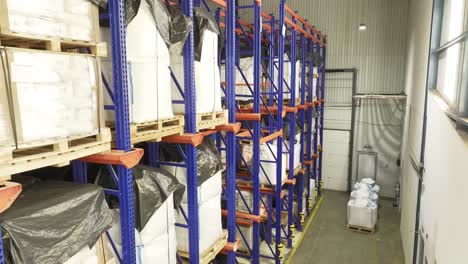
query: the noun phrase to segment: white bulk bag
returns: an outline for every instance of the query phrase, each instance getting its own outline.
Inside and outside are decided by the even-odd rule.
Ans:
[[[203,36],[203,42],[201,57],[200,61],[194,61],[194,68],[196,103],[196,113],[205,113],[218,112],[222,111],[221,98],[221,90],[220,71],[218,63],[218,35],[210,30],[205,30]],[[184,67],[183,58],[179,47],[175,46],[170,50],[171,64],[171,68],[182,91],[184,91]],[[173,100],[184,100],[174,81],[171,82]],[[185,113],[185,106],[182,104],[173,104],[174,113]]]
[[[260,146],[260,183],[270,185],[276,185],[277,181],[277,162],[275,158],[277,155],[277,143],[276,139],[272,144],[268,143],[262,144]],[[249,144],[244,144],[242,149],[244,157],[251,156],[253,155],[253,146]],[[282,181],[287,179],[286,169],[284,165],[286,164],[286,156],[282,154],[282,172],[283,170]]]
[[[9,105],[7,97],[6,89],[0,89],[0,147],[0,157],[2,154],[2,150],[3,146],[10,146],[14,145],[14,140],[12,132],[12,127],[10,114]],[[8,151],[9,153],[9,149],[8,147]]]
[[[284,62],[283,73],[283,77],[279,77],[279,59],[275,59],[274,62],[274,77],[276,88],[279,89],[279,81],[283,81],[283,99],[290,99],[291,97],[290,91],[291,85],[292,64],[287,55],[288,54],[284,54]],[[298,98],[298,96],[296,93],[296,97]]]
[[[253,92],[254,76],[254,57],[247,57],[245,58],[241,58],[239,63],[239,68],[235,65],[235,82],[240,85],[235,87],[235,95],[245,95],[250,97],[243,97],[236,96],[236,100],[243,101],[253,100],[253,94],[247,85],[249,85]],[[222,82],[225,82],[225,67],[224,63],[221,67],[221,78]],[[240,67],[241,71],[239,70]]]
[[[251,250],[253,246],[253,225],[248,226],[238,225],[238,228],[236,228],[236,237],[241,240],[240,241],[240,246],[238,249],[238,251],[246,253],[250,253],[249,250],[249,246]],[[242,231],[242,236],[241,234]],[[247,245],[248,242],[248,247]]]
[[[296,142],[294,145],[294,170],[299,167],[301,166],[300,161],[300,153],[301,147],[300,138],[300,134],[299,134],[295,136],[295,140]],[[288,172],[289,170],[289,163],[290,153],[288,153],[285,151],[287,151],[286,147],[283,147],[284,152],[286,152],[282,154],[286,157],[284,157],[286,160],[285,167]],[[289,141],[285,140],[285,144],[290,148],[290,144]]]
[[[169,68],[170,64],[170,60],[169,51],[157,28],[149,6],[146,1],[142,1],[138,13],[127,27],[127,54],[128,96],[130,108],[130,121],[133,123],[140,123],[165,119],[173,117],[172,104],[172,98],[170,90],[171,77]],[[112,77],[112,57],[101,59],[102,71],[113,92]],[[101,28],[101,37],[110,44],[110,32],[108,28]],[[104,101],[106,105],[112,105],[112,99],[106,91],[104,93]],[[114,120],[114,111],[106,111],[106,120]],[[108,45],[108,55],[111,56],[111,45]]]
[[[348,209],[347,216],[348,224],[355,226],[369,228],[373,228],[377,221],[377,206],[374,202],[367,201],[364,199],[351,199],[348,203]]]
[[[99,264],[99,259],[95,247],[90,248],[87,246],[81,250],[65,262],[64,264]]]

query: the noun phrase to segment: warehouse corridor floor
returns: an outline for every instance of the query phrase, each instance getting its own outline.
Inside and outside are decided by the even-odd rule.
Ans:
[[[379,207],[377,229],[374,234],[363,234],[350,231],[345,228],[347,212],[346,206],[348,199],[348,194],[344,192],[325,191],[322,203],[312,223],[292,258],[290,264],[403,264],[403,252],[401,242],[399,226],[400,220],[400,215],[397,208],[392,207],[392,201],[381,199],[379,202]]]

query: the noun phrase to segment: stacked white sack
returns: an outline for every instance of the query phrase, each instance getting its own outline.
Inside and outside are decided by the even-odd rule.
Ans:
[[[93,41],[97,41],[96,36],[96,30],[98,26],[96,21],[97,17],[97,8],[90,0],[7,0],[7,6],[9,17],[9,30],[12,32],[42,36],[63,38],[76,40]]]
[[[378,197],[377,193],[380,189],[378,185],[375,184],[375,181],[369,178],[366,178],[354,184],[350,199],[348,203],[348,224],[350,225],[368,228],[374,228],[377,221]]]
[[[152,216],[141,232],[135,231],[135,241],[138,263],[144,264],[159,263],[176,264],[177,244],[175,228],[175,215],[173,193],[166,200]],[[118,210],[115,210],[115,221],[113,226],[108,231],[113,243],[121,254],[122,243],[121,239],[120,220]],[[109,250],[114,253],[111,243],[108,246]]]
[[[200,61],[195,61],[194,66],[195,75],[196,113],[205,113],[218,112],[222,111],[221,96],[221,90],[220,71],[218,63],[218,36],[216,33],[209,30],[205,30],[203,36],[203,42]],[[170,48],[171,68],[182,91],[184,91],[184,76],[183,57],[179,46],[175,46]],[[172,96],[174,100],[184,100],[175,82],[173,80],[172,85]],[[175,113],[185,113],[185,106],[182,104],[174,104],[173,107]]]
[[[23,50],[11,50],[10,62],[11,82],[15,83],[16,101],[13,101],[17,110],[17,126],[22,129],[17,131],[18,137],[18,144],[26,144],[39,140],[95,134],[99,131],[98,118],[98,96],[96,62],[93,57],[84,55],[75,55]]]
[[[242,101],[246,101],[253,100],[253,94],[247,85],[251,85],[250,86],[253,92],[254,76],[254,57],[247,57],[245,58],[241,58],[239,64],[239,69],[236,65],[235,78],[236,84],[240,85],[235,87],[236,100]],[[225,82],[225,64],[221,64],[221,78],[222,82]]]
[[[300,134],[299,134],[295,136],[294,151],[294,163],[293,161],[294,170],[301,167],[300,160],[301,143],[300,140]],[[285,141],[284,141],[287,146],[287,148],[286,149],[283,145],[283,150],[284,150],[283,154],[286,161],[285,165],[284,165],[287,171],[289,171],[290,167],[289,160],[289,154],[290,150],[289,152],[285,151],[290,148],[290,144],[288,140],[286,138]]]
[[[268,143],[262,144],[260,146],[260,183],[268,185],[277,185],[277,165],[276,161],[277,151],[277,142],[275,139],[272,144]],[[244,158],[250,166],[253,155],[253,146],[249,144],[242,144],[242,154]],[[282,155],[282,168],[283,174],[281,178],[283,182],[287,178],[286,167],[285,167],[288,161],[286,159],[286,155]]]
[[[198,188],[199,232],[200,236],[199,241],[199,251],[200,253],[204,252],[212,246],[217,239],[219,239],[222,234],[221,207],[222,179],[222,172],[220,171],[201,184]],[[188,228],[176,226],[177,246],[178,250],[184,252],[189,252],[189,237]],[[164,165],[163,168],[176,177],[179,182],[187,187],[187,178],[186,169],[181,167],[169,166]],[[185,192],[180,206],[184,211],[186,216],[188,216],[188,207],[187,192]],[[187,221],[181,212],[176,217],[176,223],[183,225],[187,225]]]
[[[8,101],[6,89],[0,89],[0,157],[2,154],[2,149],[7,146],[7,150],[9,153],[10,146],[14,145],[14,140],[12,132],[12,127],[10,114]]]
[[[149,6],[146,1],[142,1],[139,10],[137,14],[127,27],[127,36],[126,40],[127,52],[129,106],[131,123],[140,123],[159,120],[173,117],[172,104],[172,96],[169,88],[171,84],[170,69],[169,71],[170,59],[169,51],[157,28]],[[108,45],[108,53],[109,57],[101,59],[102,70],[111,90],[113,91],[112,76],[112,58],[111,45]],[[111,44],[110,32],[109,28],[101,28],[101,38]],[[106,105],[113,105],[112,99],[106,91],[104,93],[104,101]],[[114,121],[115,112],[110,110],[106,112],[106,120]]]

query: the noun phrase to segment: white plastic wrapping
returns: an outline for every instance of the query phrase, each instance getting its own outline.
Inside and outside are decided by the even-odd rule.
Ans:
[[[19,145],[31,143],[35,141],[59,138],[97,134],[99,129],[98,108],[98,92],[96,62],[92,56],[63,54],[17,49],[12,49],[7,51],[10,68],[10,79],[14,86],[12,90],[13,106],[16,110],[15,115],[18,143]]]
[[[99,259],[96,251],[96,247],[91,248],[87,246],[80,251],[72,257],[65,262],[64,264],[99,264]]]
[[[7,96],[6,89],[0,89],[0,157],[2,154],[2,149],[4,148],[9,149],[10,146],[14,145],[14,139],[12,131],[12,127],[10,114]]]
[[[98,27],[97,12],[97,6],[92,3],[88,0],[7,0],[9,29],[11,32],[49,37],[56,37],[76,40],[93,41],[97,41],[96,36],[96,31]]]
[[[347,216],[348,224],[351,225],[368,228],[373,228],[377,221],[377,205],[365,199],[353,199],[348,202],[348,209]]]
[[[195,61],[194,64],[196,95],[196,113],[205,113],[218,112],[222,111],[221,98],[221,92],[220,69],[218,63],[218,35],[210,30],[205,30],[203,36],[203,46],[200,61]],[[170,49],[171,68],[183,92],[184,90],[184,66],[180,48],[175,46]],[[184,100],[174,81],[171,82],[173,100]],[[175,113],[185,113],[185,106],[182,104],[174,104],[173,107]]]
[[[295,140],[296,142],[294,145],[294,166],[293,170],[301,166],[300,161],[300,153],[301,147],[300,138],[300,134],[299,134],[295,136]],[[288,153],[283,153],[283,157],[284,155],[286,160],[285,167],[287,171],[288,169],[288,172],[290,168],[289,160],[290,154]],[[285,140],[285,143],[288,147],[288,149],[290,145],[289,141]],[[287,150],[284,146],[283,149],[285,151]]]
[[[141,123],[174,117],[172,109],[172,96],[170,90],[171,80],[169,67],[170,63],[169,51],[164,41],[161,37],[154,21],[152,14],[146,1],[142,1],[138,13],[132,21],[127,27],[127,48],[128,84],[130,112],[130,121],[133,123]],[[113,91],[112,78],[112,57],[101,59],[102,70],[111,90]],[[101,28],[101,38],[110,43],[110,32],[108,28]],[[104,101],[106,105],[113,105],[112,100],[108,93],[104,91]],[[114,120],[114,111],[106,111],[106,120]],[[112,54],[110,45],[108,45],[108,55]]]
[[[247,57],[245,58],[241,58],[239,64],[241,71],[236,67],[235,76],[236,84],[239,84],[239,86],[236,86],[236,100],[243,101],[253,100],[253,95],[246,84],[250,85],[253,90],[254,78],[254,57]],[[224,63],[221,67],[221,78],[222,82],[225,82],[225,67]],[[249,97],[239,96],[238,95],[251,96]]]
[[[251,250],[252,249],[253,243],[253,225],[247,226],[238,225],[238,228],[236,228],[236,237],[241,240],[240,246],[238,249],[238,251],[246,253],[250,253],[249,250],[249,246]],[[242,231],[242,236],[241,234]],[[248,242],[248,247],[247,245]]]
[[[279,77],[279,59],[275,59],[274,62],[275,66],[274,67],[274,76],[275,84],[278,89],[279,85],[279,81],[283,81],[283,90],[284,94],[283,98],[286,99],[291,99],[291,93],[285,93],[290,91],[291,86],[292,64],[287,54],[284,54],[284,58],[283,77]],[[296,98],[299,98],[298,91],[296,87]]]
[[[277,156],[277,144],[274,140],[272,144],[268,143],[262,144],[260,146],[260,183],[270,185],[276,185],[277,181],[277,166],[275,157]],[[242,147],[243,156],[251,165],[251,160],[253,153],[253,146],[249,144],[243,144]],[[287,162],[286,155],[282,155],[282,172],[283,170],[282,181],[287,180],[287,175],[285,165]]]
[[[156,212],[152,216],[141,232],[135,231],[135,239],[137,258],[141,264],[154,264],[156,259],[159,263],[176,264],[177,242],[175,232],[175,213],[173,201],[173,194],[171,194]],[[118,212],[116,209],[116,220],[113,226],[109,231],[109,234],[120,253],[122,246]],[[113,252],[112,246],[109,243],[108,248]]]

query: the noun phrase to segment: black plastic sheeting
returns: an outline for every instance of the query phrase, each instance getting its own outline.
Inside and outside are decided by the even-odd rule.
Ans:
[[[20,196],[10,208],[0,215],[0,223],[2,228],[5,263],[25,263],[46,264],[63,263],[73,256],[86,246],[94,246],[100,235],[112,226],[113,216],[105,200],[102,188],[95,185],[80,185],[72,183],[51,181],[36,183],[32,182],[29,186],[25,188]]]
[[[216,146],[214,140],[209,137],[205,137],[203,141],[200,145],[196,147],[197,161],[197,166],[198,186],[199,186],[223,169],[223,163],[221,157],[221,155]],[[184,161],[177,148],[177,145],[173,144],[160,143],[160,160],[168,162],[180,162]],[[179,146],[185,151],[184,144]]]
[[[291,130],[290,129],[290,119],[287,114],[283,119],[283,139],[289,141],[290,137]],[[298,118],[296,118],[295,123],[295,136],[296,136],[302,132],[302,129],[299,122]]]
[[[203,9],[196,7],[194,10],[194,49],[195,60],[200,61],[202,54],[203,39],[205,30],[209,30],[214,33],[218,34],[218,50],[221,51],[224,41],[218,24],[212,15]]]
[[[137,165],[132,170],[134,181],[135,225],[137,230],[140,231],[144,228],[152,216],[166,201],[171,194],[173,194],[174,204],[174,209],[178,209],[182,200],[183,195],[185,191],[185,186],[179,183],[176,177],[175,177],[168,172],[162,169],[141,165]],[[106,168],[102,168],[99,173],[98,184],[110,189],[117,189],[117,184]],[[119,208],[118,198],[109,195],[107,198],[112,209]]]

